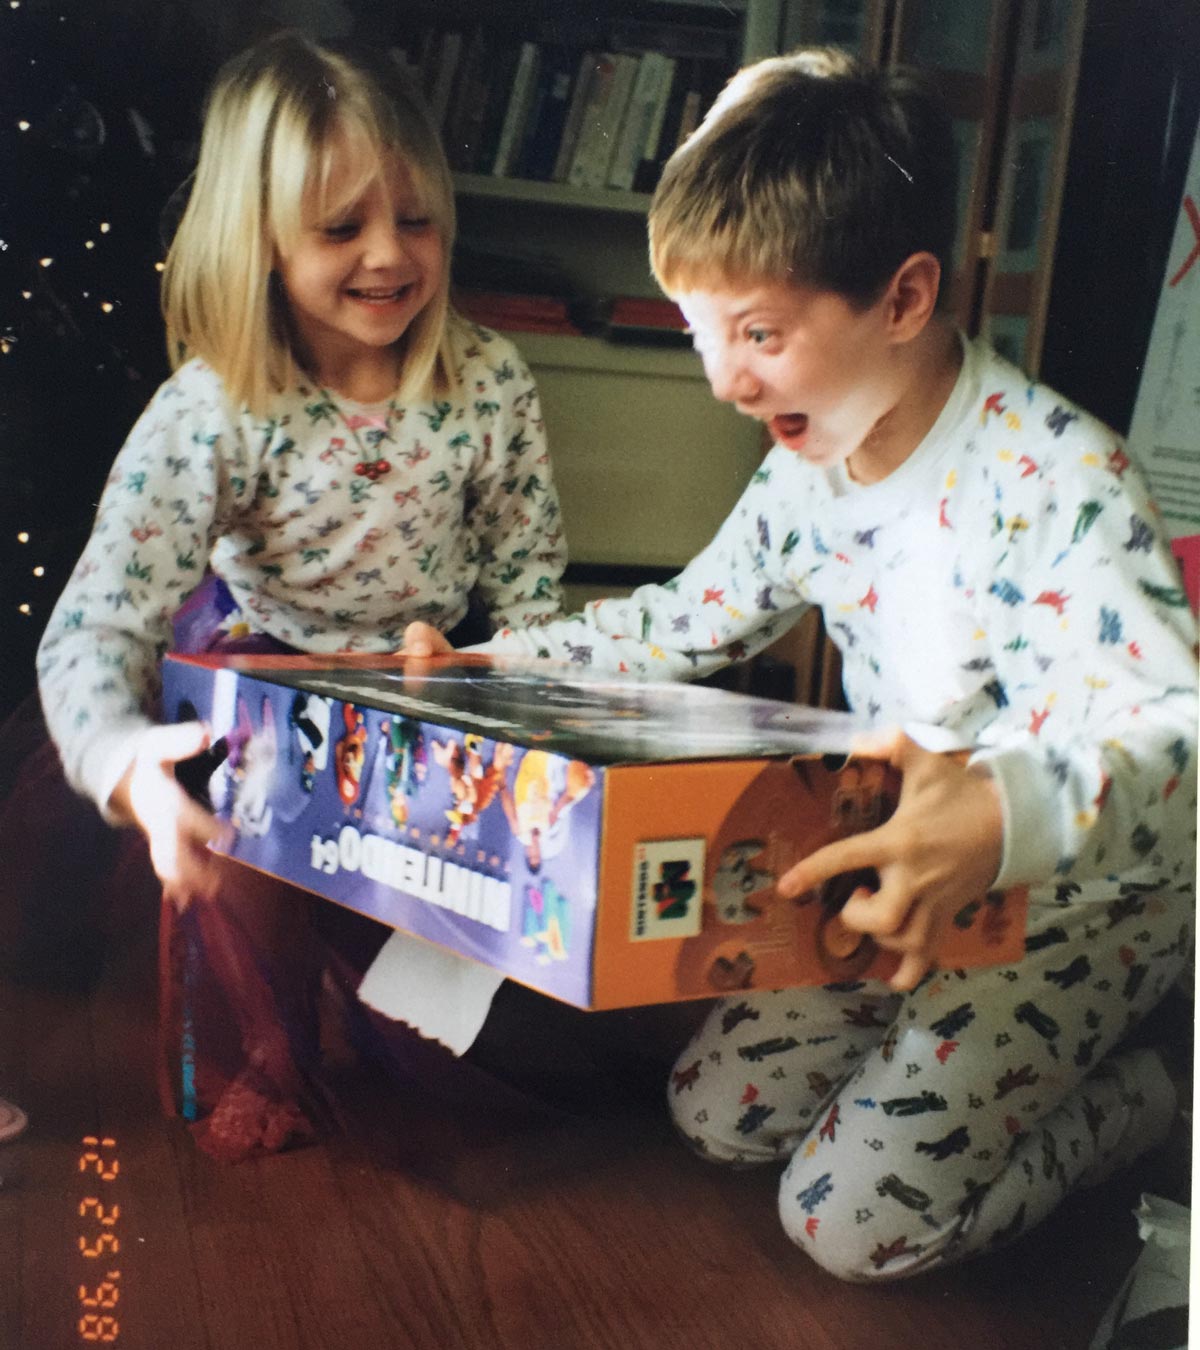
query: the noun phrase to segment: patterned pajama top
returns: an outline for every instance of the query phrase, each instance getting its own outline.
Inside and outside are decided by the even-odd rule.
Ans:
[[[222,579],[255,630],[306,652],[395,651],[409,622],[419,618],[448,630],[466,614],[468,593],[477,588],[495,625],[534,625],[560,611],[565,547],[536,386],[510,341],[479,326],[454,327],[458,388],[424,405],[364,404],[303,384],[282,393],[269,418],[257,418],[231,404],[216,373],[197,359],[183,366],[159,388],[114,462],[87,546],[49,621],[38,655],[39,686],[49,728],[73,786],[103,804],[129,761],[130,734],[149,724],[159,690],[158,664],[170,641],[172,616],[209,569]]]
[[[842,467],[818,470],[784,447],[774,447],[713,541],[674,579],[532,631],[502,631],[486,649],[540,655],[657,678],[690,678],[762,649],[817,604],[843,657],[845,687],[851,707],[873,725],[938,724],[977,748],[972,759],[992,773],[1003,797],[1006,845],[997,884],[1035,883],[1034,900],[1112,899],[1115,878],[1139,888],[1195,888],[1197,680],[1194,623],[1162,523],[1117,435],[1001,359],[984,342],[963,340],[964,362],[953,393],[925,440],[895,472],[875,485],[855,485]]]

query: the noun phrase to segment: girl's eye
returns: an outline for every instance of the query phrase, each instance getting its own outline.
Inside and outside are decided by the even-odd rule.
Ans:
[[[351,239],[357,234],[359,227],[356,221],[344,221],[323,226],[322,232],[327,239],[337,242]]]
[[[760,346],[764,345],[770,340],[773,335],[772,331],[764,328],[752,328],[747,331],[747,337],[749,341],[755,345]]]
[[[402,216],[397,219],[397,224],[399,228],[416,231],[423,230],[429,228],[431,224],[431,218],[427,216]]]

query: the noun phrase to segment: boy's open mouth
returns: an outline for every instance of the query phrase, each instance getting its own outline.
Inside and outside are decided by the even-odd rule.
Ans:
[[[801,413],[778,414],[770,419],[768,426],[775,441],[791,448],[798,448],[805,438],[809,422],[808,415]]]

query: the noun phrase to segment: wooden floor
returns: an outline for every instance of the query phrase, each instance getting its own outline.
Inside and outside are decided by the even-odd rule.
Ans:
[[[1140,1247],[1131,1213],[1148,1178],[1130,1175],[1074,1199],[1018,1248],[956,1269],[881,1289],[846,1286],[825,1275],[785,1238],[774,1215],[774,1172],[727,1173],[690,1156],[672,1137],[659,1106],[648,1097],[621,1119],[600,1121],[551,1112],[504,1124],[482,1099],[474,1112],[450,1111],[416,1097],[366,1130],[282,1155],[230,1167],[199,1153],[183,1124],[160,1116],[152,1077],[154,938],[145,932],[111,955],[97,987],[73,994],[13,980],[0,984],[0,1090],[26,1107],[32,1124],[23,1140],[0,1148],[0,1348],[48,1350],[99,1343],[151,1350],[447,1350],[502,1347],[518,1350],[707,1350],[708,1346],[832,1350],[1086,1350],[1096,1325]]]

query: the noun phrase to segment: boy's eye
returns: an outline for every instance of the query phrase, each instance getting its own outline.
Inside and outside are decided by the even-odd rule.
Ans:
[[[755,345],[763,345],[769,341],[773,335],[772,331],[764,328],[752,328],[747,331],[747,337],[749,341]]]
[[[405,215],[397,218],[398,228],[417,231],[429,228],[432,222],[430,217],[417,215]]]
[[[344,241],[352,238],[358,233],[359,227],[356,221],[341,221],[322,226],[322,233],[328,239],[334,241]]]

